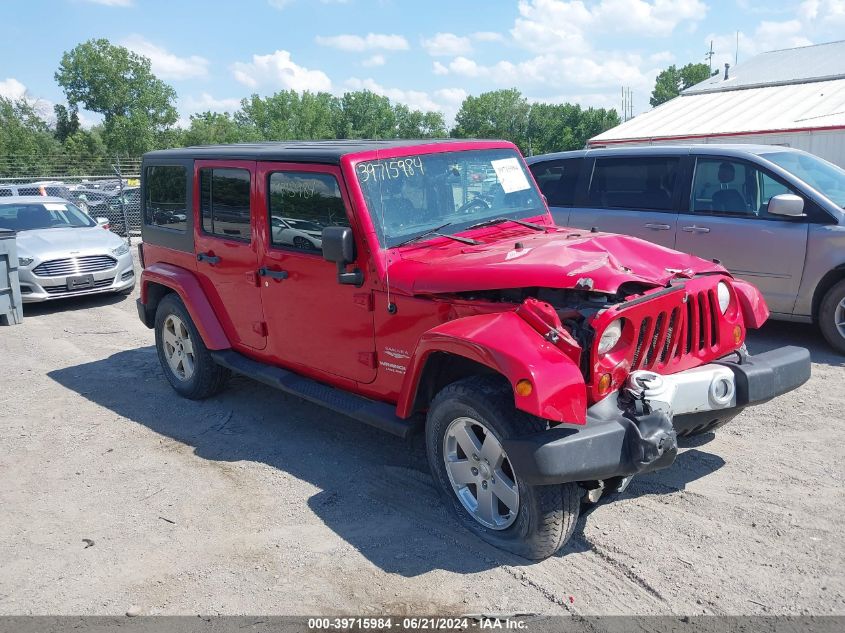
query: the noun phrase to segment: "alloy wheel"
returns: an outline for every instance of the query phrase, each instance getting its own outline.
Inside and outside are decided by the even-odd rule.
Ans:
[[[505,451],[496,436],[482,422],[466,417],[461,417],[452,421],[446,430],[444,438],[443,455],[447,474],[453,489],[461,503],[474,519],[486,527],[496,530],[507,529],[516,519],[519,507],[519,492],[516,478]]]
[[[172,372],[179,380],[187,381],[193,376],[195,369],[195,359],[193,346],[188,329],[180,318],[173,314],[169,314],[164,321],[162,332],[162,338],[165,357]]]
[[[836,307],[834,311],[834,322],[838,332],[845,339],[845,298],[843,298]]]

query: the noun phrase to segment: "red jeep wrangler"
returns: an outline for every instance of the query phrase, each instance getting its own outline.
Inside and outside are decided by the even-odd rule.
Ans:
[[[251,144],[156,151],[144,155],[142,181],[143,234],[140,318],[154,333],[164,375],[181,396],[198,399],[217,393],[232,370],[402,437],[424,427],[429,463],[437,486],[465,525],[492,544],[534,560],[552,555],[571,536],[581,504],[625,487],[633,475],[671,466],[677,451],[676,437],[714,429],[750,406],[794,389],[810,377],[809,353],[792,346],[749,357],[743,344],[747,328],[760,328],[769,312],[756,288],[733,278],[720,265],[629,237],[555,227],[545,203],[516,148],[511,143],[480,141],[328,141]]]

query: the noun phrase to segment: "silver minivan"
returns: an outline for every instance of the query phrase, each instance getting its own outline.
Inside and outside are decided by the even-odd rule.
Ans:
[[[808,153],[778,146],[728,145],[706,144],[582,150],[531,157],[528,162],[558,225],[632,235],[673,249],[719,261],[737,276],[751,282],[763,292],[774,319],[817,323],[829,343],[840,352],[845,352],[845,170]]]

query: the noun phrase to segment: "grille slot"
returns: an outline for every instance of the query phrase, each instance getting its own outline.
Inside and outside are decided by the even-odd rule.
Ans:
[[[94,282],[93,288],[80,288],[72,290],[68,290],[66,286],[45,286],[44,289],[50,296],[59,295],[71,295],[81,293],[89,292],[92,290],[111,286],[115,278],[107,278],[109,279],[99,280]]]
[[[93,255],[88,256],[51,260],[40,264],[32,270],[34,274],[41,277],[52,277],[83,274],[108,270],[116,266],[117,260],[111,256],[105,255]]]

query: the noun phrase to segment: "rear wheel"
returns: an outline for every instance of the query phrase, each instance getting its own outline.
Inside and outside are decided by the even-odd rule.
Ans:
[[[514,409],[511,387],[502,378],[486,376],[469,378],[449,385],[436,396],[429,411],[426,428],[427,453],[431,471],[444,500],[465,526],[490,544],[529,559],[538,560],[551,556],[571,538],[579,514],[580,492],[576,483],[540,486],[526,484],[512,465],[502,444],[505,439],[546,429],[545,422]]]
[[[219,392],[225,384],[230,372],[213,361],[183,303],[176,294],[169,294],[162,299],[157,308],[155,323],[155,337],[158,356],[166,377],[174,389],[181,395],[190,399],[204,399]]]
[[[818,316],[819,326],[823,334],[832,347],[840,353],[845,354],[845,280],[842,280],[832,287],[825,295],[821,303]]]

